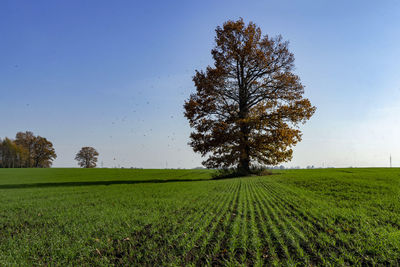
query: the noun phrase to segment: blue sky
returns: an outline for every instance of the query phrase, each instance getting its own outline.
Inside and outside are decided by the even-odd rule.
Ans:
[[[400,3],[396,1],[114,1],[4,1],[0,5],[0,136],[13,137],[17,131],[29,130],[46,137],[54,143],[58,157],[54,163],[55,167],[77,166],[73,156],[83,146],[93,146],[100,151],[100,164],[109,167],[116,166],[154,168],[188,168],[200,166],[201,158],[187,145],[190,129],[183,115],[183,102],[194,89],[191,79],[195,69],[203,69],[212,62],[210,51],[213,45],[215,27],[227,20],[242,17],[246,22],[252,21],[259,25],[265,34],[273,35],[280,34],[289,42],[296,59],[296,71],[306,87],[306,95],[318,109],[312,119],[303,128],[303,141],[294,148],[294,159],[285,166],[388,166],[391,152],[394,166],[400,166],[400,45]]]

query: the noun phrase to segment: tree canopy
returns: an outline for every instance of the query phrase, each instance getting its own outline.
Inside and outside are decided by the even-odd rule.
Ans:
[[[96,167],[96,165],[98,158],[97,158],[99,154],[95,148],[91,147],[82,147],[80,151],[76,154],[75,160],[77,160],[79,165],[84,168],[92,168]]]
[[[53,147],[53,144],[45,138],[40,136],[35,136],[31,131],[18,132],[14,141],[6,137],[4,140],[0,141],[0,167],[7,168],[29,168],[33,167],[38,168],[46,168],[51,166],[53,161],[57,156]]]
[[[316,109],[307,98],[303,98],[304,88],[299,77],[293,73],[294,67],[294,55],[288,50],[288,42],[282,40],[281,36],[271,37],[262,34],[261,29],[255,24],[251,22],[246,25],[242,19],[235,21],[226,21],[222,27],[216,27],[215,47],[211,51],[214,62],[214,67],[208,66],[205,71],[196,71],[193,79],[196,90],[184,104],[185,115],[194,131],[190,136],[191,140],[190,144],[195,152],[199,152],[203,157],[209,156],[202,164],[210,168],[225,168],[236,166],[241,173],[248,174],[252,163],[267,165],[273,165],[290,160],[293,152],[291,148],[301,140],[301,132],[298,125],[306,122],[314,113]]]

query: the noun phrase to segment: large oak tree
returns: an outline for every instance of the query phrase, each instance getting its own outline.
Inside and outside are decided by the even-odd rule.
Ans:
[[[316,109],[309,100],[303,97],[304,89],[299,77],[293,73],[294,67],[294,57],[288,48],[288,42],[282,40],[282,36],[272,37],[262,34],[260,28],[251,22],[247,25],[240,19],[236,21],[226,21],[222,27],[216,27],[215,47],[211,51],[214,62],[214,67],[208,66],[205,71],[196,71],[193,79],[197,92],[191,95],[184,105],[185,115],[194,131],[190,136],[192,149],[209,158],[202,163],[209,168],[225,168],[236,166],[242,174],[249,174],[251,164],[273,165],[290,160],[292,156],[292,147],[301,140],[300,124],[305,122],[312,116]]]

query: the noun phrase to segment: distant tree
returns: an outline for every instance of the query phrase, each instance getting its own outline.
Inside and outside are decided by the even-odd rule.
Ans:
[[[23,165],[26,160],[27,156],[26,150],[21,146],[17,145],[14,141],[6,137],[5,139],[1,141],[0,146],[0,166],[3,168],[20,168],[25,166]]]
[[[98,158],[97,158],[99,154],[95,148],[91,147],[82,147],[80,151],[76,154],[75,160],[77,160],[79,165],[84,168],[92,168],[96,167],[96,165]]]
[[[32,132],[26,131],[28,132],[17,132],[15,141],[7,138],[0,140],[0,167],[5,168],[20,168],[29,167],[44,168],[52,166],[52,162],[57,156],[52,143],[45,138],[40,136],[35,136]]]
[[[0,146],[1,164],[3,168],[13,168],[15,165],[16,158],[14,144],[10,139],[6,137],[6,138],[1,141]]]
[[[305,123],[313,114],[316,108],[312,106],[309,100],[303,97],[304,89],[299,77],[292,72],[294,68],[294,56],[288,49],[288,42],[283,42],[281,36],[272,38],[267,35],[262,36],[260,28],[251,22],[247,25],[240,19],[236,21],[228,21],[221,27],[216,27],[216,46],[211,51],[214,61],[214,67],[208,66],[205,71],[196,71],[193,79],[197,92],[191,95],[184,105],[185,115],[194,131],[190,136],[191,140],[190,144],[195,152],[201,153],[203,157],[210,156],[203,163],[206,167],[215,168],[236,166],[239,172],[243,174],[249,174],[252,161],[264,165],[273,165],[290,160],[292,156],[292,147],[301,140],[301,133],[298,127],[300,123]]]
[[[33,166],[34,150],[35,143],[37,140],[36,136],[31,132],[29,131],[25,131],[27,132],[19,132],[16,134],[15,143],[18,145],[22,146],[27,151],[27,155],[26,160],[24,163],[24,167],[28,167],[29,168]]]
[[[57,156],[53,147],[53,144],[45,138],[40,136],[36,136],[35,139],[33,147],[33,167],[40,168],[46,168],[51,167],[52,163],[52,162]]]

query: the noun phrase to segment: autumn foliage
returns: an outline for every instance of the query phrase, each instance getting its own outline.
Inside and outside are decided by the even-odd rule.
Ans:
[[[214,62],[214,67],[208,66],[205,71],[196,71],[193,81],[197,91],[184,103],[185,115],[194,131],[190,136],[191,140],[190,144],[195,152],[201,153],[203,157],[209,156],[203,163],[206,167],[215,168],[226,168],[234,166],[243,174],[248,174],[252,164],[273,165],[290,160],[292,156],[292,147],[301,140],[301,132],[298,125],[306,122],[314,113],[316,109],[307,98],[303,98],[304,90],[299,77],[293,73],[294,67],[294,57],[288,48],[288,42],[283,41],[281,36],[271,37],[262,34],[260,28],[251,22],[247,25],[240,19],[236,21],[228,21],[221,27],[216,27],[215,47],[211,51]]]
[[[0,167],[5,168],[44,168],[51,167],[53,161],[57,156],[51,142],[45,138],[40,136],[35,136],[30,130],[25,132],[17,132],[15,140],[10,139],[6,137],[4,140],[0,140]]]

